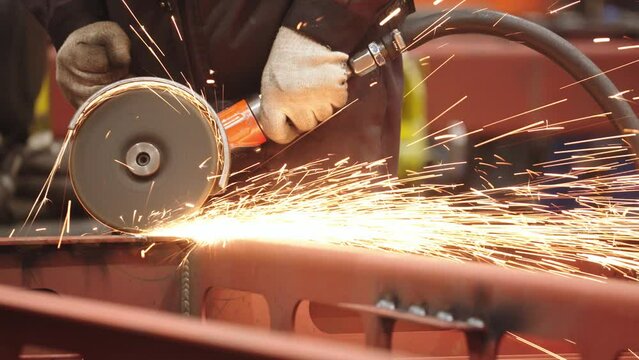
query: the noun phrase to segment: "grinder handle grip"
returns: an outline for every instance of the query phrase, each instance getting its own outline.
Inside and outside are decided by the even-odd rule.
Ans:
[[[259,109],[259,95],[246,100],[242,100],[219,112],[218,116],[225,130],[229,145],[231,149],[257,147],[265,143],[267,139],[259,125],[255,115]]]
[[[242,100],[221,111],[218,115],[226,131],[227,136],[231,149],[246,147],[256,147],[264,144],[267,140],[255,115],[259,113],[260,101],[259,95],[256,95],[246,100]],[[369,73],[376,68],[382,67],[388,62],[400,56],[402,51],[406,46],[399,30],[395,29],[381,41],[372,42],[364,49],[351,56],[348,63],[350,69],[349,76],[363,76]]]
[[[239,101],[221,111],[217,114],[222,125],[226,133],[230,149],[258,147],[268,141],[255,115],[259,113],[261,103],[260,95],[254,95],[250,97]],[[351,70],[349,77],[355,73]]]

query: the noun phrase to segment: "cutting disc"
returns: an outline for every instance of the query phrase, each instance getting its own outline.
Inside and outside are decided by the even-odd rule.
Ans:
[[[161,79],[151,78],[135,78],[122,81],[103,89],[86,102],[78,111],[70,127],[74,132],[70,156],[70,175],[75,193],[86,210],[97,220],[114,229],[132,233],[142,232],[170,221],[191,215],[199,209],[210,195],[223,187],[228,171],[228,146],[216,114],[201,97],[179,84]]]

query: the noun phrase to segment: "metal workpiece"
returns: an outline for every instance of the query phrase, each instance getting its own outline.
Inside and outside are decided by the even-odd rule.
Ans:
[[[414,255],[392,254],[338,247],[237,240],[218,245],[194,247],[193,243],[163,238],[137,238],[126,236],[63,237],[62,247],[57,249],[59,238],[0,238],[0,283],[30,288],[177,313],[188,312],[197,317],[206,314],[205,310],[215,299],[211,297],[211,289],[232,289],[262,295],[266,301],[272,330],[294,331],[299,304],[303,301],[330,305],[359,314],[363,320],[367,344],[392,349],[392,336],[398,323],[409,324],[425,329],[453,329],[466,333],[471,359],[495,359],[501,335],[507,332],[522,333],[545,339],[570,339],[576,343],[583,360],[608,360],[620,350],[639,347],[639,289],[635,283],[612,280],[605,284],[579,279],[569,279],[552,275],[505,269],[485,264],[461,264]],[[12,323],[32,324],[29,315],[22,313]],[[60,316],[47,319],[62,332],[68,331],[57,325]],[[102,317],[92,318],[88,311],[85,320],[94,324]],[[136,314],[126,312],[132,322],[136,322]],[[143,346],[154,347],[154,339]],[[43,345],[56,347],[52,340]],[[179,271],[186,265],[189,272]],[[183,262],[188,253],[188,263]]]
[[[20,359],[20,351],[25,344],[46,346],[79,354],[88,359],[303,359],[311,360],[331,359],[388,359],[390,355],[378,351],[330,342],[326,340],[302,338],[280,333],[271,333],[230,324],[210,321],[204,324],[198,320],[166,313],[67,296],[59,296],[0,285],[0,334],[2,341],[0,352],[2,359]],[[77,358],[72,354],[58,354],[62,358]]]
[[[579,279],[568,279],[549,274],[531,273],[482,264],[461,264],[405,254],[382,254],[377,252],[339,248],[243,241],[232,241],[221,247],[202,247],[195,250],[192,255],[199,260],[198,280],[201,284],[234,289],[262,294],[269,303],[277,303],[280,298],[304,300],[325,304],[334,304],[382,319],[386,318],[416,321],[418,317],[412,314],[383,309],[376,306],[383,294],[392,293],[404,304],[427,303],[434,309],[455,308],[460,320],[443,322],[465,331],[476,352],[490,353],[490,343],[497,347],[499,337],[508,331],[526,333],[540,338],[555,339],[571,339],[576,342],[583,359],[612,359],[618,351],[639,346],[639,305],[639,289],[634,283],[612,280],[605,284]],[[204,288],[199,288],[193,299],[204,299]],[[282,313],[278,317],[295,319],[292,313]],[[486,356],[473,359],[491,359],[495,357]],[[321,287],[316,284],[330,284],[330,287]],[[429,316],[424,321],[433,321]]]
[[[189,248],[189,243],[172,239],[165,241],[150,241],[144,237],[122,236],[74,236],[64,237],[61,244],[59,236],[54,237],[0,238],[0,284],[19,286],[31,289],[40,289],[64,295],[70,295],[176,313],[180,311],[179,291],[180,287],[180,264]],[[152,247],[150,251],[144,251]]]

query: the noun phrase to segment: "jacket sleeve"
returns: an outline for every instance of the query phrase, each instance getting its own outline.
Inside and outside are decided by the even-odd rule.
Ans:
[[[332,49],[350,54],[363,39],[367,32],[374,26],[380,26],[379,22],[398,8],[402,9],[391,22],[383,26],[389,28],[399,20],[415,10],[413,0],[294,0],[284,20],[283,25],[299,32]]]
[[[106,19],[106,13],[104,1],[98,0],[22,0],[22,2],[48,32],[55,47],[59,49],[69,34],[77,29],[94,22]]]

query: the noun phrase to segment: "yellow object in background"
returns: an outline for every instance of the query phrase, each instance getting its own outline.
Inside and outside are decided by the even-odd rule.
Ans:
[[[404,94],[408,94],[404,100],[402,110],[400,151],[399,162],[399,177],[406,177],[406,170],[413,171],[420,171],[425,164],[428,158],[428,153],[424,149],[427,145],[427,140],[422,140],[410,146],[407,145],[421,138],[425,137],[427,133],[427,128],[415,135],[414,134],[427,123],[426,100],[426,83],[422,82],[424,78],[423,68],[428,66],[423,66],[415,59],[405,56],[403,58],[404,86]]]
[[[45,74],[42,84],[34,105],[34,120],[30,129],[30,133],[50,129],[51,127],[49,120],[50,114],[50,82],[48,74]]]

